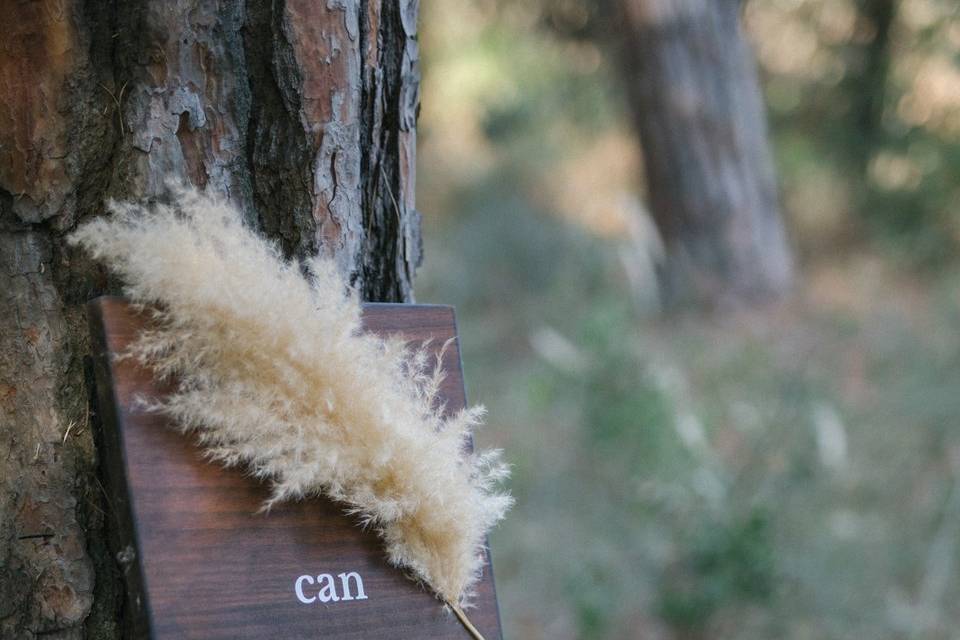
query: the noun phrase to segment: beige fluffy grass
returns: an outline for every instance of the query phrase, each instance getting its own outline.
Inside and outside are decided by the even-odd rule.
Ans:
[[[140,337],[130,352],[159,375],[177,379],[176,391],[150,408],[170,415],[183,430],[196,432],[210,457],[228,466],[243,465],[272,484],[270,503],[320,494],[338,501],[381,534],[389,560],[432,588],[440,598],[456,607],[467,599],[482,567],[485,537],[490,527],[502,519],[512,500],[494,487],[508,473],[497,452],[469,453],[465,446],[471,429],[478,424],[483,410],[475,407],[445,419],[435,397],[442,373],[431,373],[424,350],[361,332],[359,301],[347,288],[330,261],[318,257],[303,264],[284,261],[277,248],[246,227],[237,211],[224,202],[193,191],[178,190],[172,206],[111,205],[112,215],[83,225],[70,239],[106,263],[125,280],[127,294],[134,302],[158,307],[158,328]]]

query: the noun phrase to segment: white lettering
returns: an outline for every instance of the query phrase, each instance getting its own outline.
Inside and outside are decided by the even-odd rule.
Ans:
[[[344,594],[342,598],[345,602],[354,599],[352,595],[349,582],[350,578],[354,579],[357,589],[358,594],[355,599],[360,600],[365,600],[367,597],[364,591],[362,577],[356,572],[350,572],[337,574],[341,581],[342,590]]]
[[[312,577],[308,575],[303,575],[298,577],[295,583],[295,592],[298,599],[301,603],[308,604],[312,603],[316,601],[316,597],[312,596],[308,599],[303,592],[303,583],[305,582],[313,586],[314,582]]]
[[[295,580],[294,589],[296,597],[300,603],[306,604],[361,600],[367,600],[362,577],[358,572],[351,571],[337,574],[340,583],[341,591],[337,591],[337,583],[332,574],[324,573],[315,576],[307,575],[301,575]]]
[[[317,576],[317,584],[322,585],[318,595],[319,601],[323,603],[340,601],[340,599],[336,591],[334,580],[332,575],[328,574],[321,574]]]

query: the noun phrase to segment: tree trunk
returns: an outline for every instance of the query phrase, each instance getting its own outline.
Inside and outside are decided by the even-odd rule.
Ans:
[[[413,276],[420,259],[419,217],[414,207],[415,126],[419,97],[416,0],[289,0],[230,2],[211,0],[35,0],[0,3],[0,19],[6,31],[0,49],[0,552],[0,638],[119,638],[120,567],[104,543],[111,527],[108,501],[97,478],[96,416],[91,413],[84,301],[118,287],[97,264],[64,244],[64,236],[84,218],[100,214],[106,199],[162,198],[168,176],[224,194],[292,257],[326,251],[367,300],[410,301]]]
[[[852,103],[852,117],[854,128],[858,133],[858,144],[853,145],[855,156],[854,163],[862,178],[866,176],[868,164],[873,153],[882,142],[882,122],[886,99],[890,62],[891,33],[897,10],[896,0],[858,0],[857,7],[860,21],[869,34],[866,44],[852,46],[854,73],[850,75],[846,83]]]
[[[792,278],[792,259],[779,210],[777,181],[768,144],[766,118],[752,52],[740,28],[740,0],[618,0],[627,96],[643,149],[651,211],[667,248],[661,281],[667,303],[691,301],[712,306],[776,296],[787,290]]]

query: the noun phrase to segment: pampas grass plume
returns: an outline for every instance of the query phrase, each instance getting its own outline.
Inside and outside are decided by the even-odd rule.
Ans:
[[[195,432],[209,457],[227,466],[243,465],[272,485],[270,503],[322,494],[337,501],[380,534],[390,561],[427,585],[455,609],[469,597],[483,563],[486,533],[510,507],[512,499],[495,488],[508,473],[497,452],[471,453],[467,445],[470,432],[479,423],[483,410],[475,407],[446,418],[435,397],[443,372],[429,365],[424,349],[361,332],[360,305],[328,259],[315,258],[303,263],[285,261],[277,248],[244,225],[238,211],[223,201],[195,191],[175,188],[173,205],[111,204],[112,215],[82,225],[70,238],[120,275],[133,302],[156,308],[157,328],[142,334],[129,353],[160,376],[176,380],[175,391],[150,407],[171,417],[182,430]]]

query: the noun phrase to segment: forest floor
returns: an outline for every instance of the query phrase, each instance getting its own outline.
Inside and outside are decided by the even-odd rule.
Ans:
[[[784,303],[722,315],[657,316],[636,303],[612,246],[558,222],[492,209],[469,213],[458,219],[428,226],[427,261],[417,290],[421,301],[457,304],[469,397],[488,406],[490,425],[478,437],[481,446],[503,447],[514,471],[510,485],[518,506],[491,539],[506,638],[952,638],[960,618],[960,437],[960,272],[908,276],[883,257],[864,255],[806,265],[796,292]]]
[[[418,126],[418,208],[424,212],[425,261],[417,282],[418,300],[457,305],[468,393],[489,408],[489,427],[478,435],[480,445],[503,447],[513,468],[514,511],[491,538],[506,638],[784,639],[956,639],[960,616],[960,265],[955,259],[957,136],[933,118],[923,126],[904,121],[891,83],[884,126],[892,137],[865,179],[843,163],[863,136],[843,119],[847,82],[858,70],[846,47],[831,45],[843,2],[749,2],[745,11],[765,80],[785,221],[803,258],[796,290],[781,304],[723,314],[660,315],[651,307],[650,252],[633,232],[643,228],[642,164],[616,73],[595,42],[550,28],[559,3],[430,0],[422,3],[423,108]],[[906,97],[921,77],[953,78],[942,63],[956,49],[947,4],[909,1],[900,10],[920,22],[899,21],[898,39],[911,55],[892,59]],[[810,62],[803,62],[789,33],[808,35]]]

